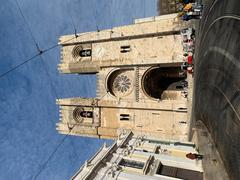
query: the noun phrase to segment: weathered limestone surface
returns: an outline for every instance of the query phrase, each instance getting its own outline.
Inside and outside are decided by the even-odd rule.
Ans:
[[[116,139],[121,132],[125,130],[130,130],[139,135],[148,135],[152,137],[180,140],[186,141],[188,139],[189,121],[187,117],[188,109],[187,99],[182,94],[183,89],[178,89],[181,80],[185,80],[186,76],[181,74],[180,66],[182,62],[183,47],[182,49],[180,30],[188,25],[176,19],[176,14],[135,20],[134,24],[97,32],[81,33],[76,39],[73,35],[63,36],[59,39],[62,46],[62,59],[58,70],[63,73],[97,73],[97,98],[75,98],[61,99],[57,101],[60,107],[60,121],[57,125],[57,129],[60,133],[92,137]]]
[[[149,64],[170,63],[174,63],[179,62],[180,58],[179,55],[182,50],[180,39],[179,30],[187,26],[187,23],[184,23],[176,18],[176,14],[170,15],[156,17],[151,21],[145,19],[139,21],[135,20],[135,24],[113,28],[113,29],[104,30],[97,32],[80,33],[76,39],[74,35],[61,36],[59,43],[62,45],[61,58],[61,64],[59,64],[59,70],[63,73],[94,73],[99,72],[102,67],[113,67],[127,65]],[[79,57],[79,51],[83,49],[90,49],[92,52],[91,57]],[[121,47],[128,46],[130,45],[129,52],[127,53],[121,53]]]

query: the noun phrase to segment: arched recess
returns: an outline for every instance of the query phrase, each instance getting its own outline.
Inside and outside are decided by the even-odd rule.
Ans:
[[[90,118],[91,120],[93,117],[93,111],[88,109],[87,110],[80,106],[77,106],[73,111],[73,119],[74,119],[76,123],[83,123],[84,121],[87,122],[89,121],[90,122],[92,121],[87,120]]]
[[[142,88],[144,92],[148,97],[156,99],[162,99],[167,98],[166,91],[171,92],[182,90],[183,86],[182,88],[181,82],[186,79],[186,74],[182,72],[181,68],[179,67],[155,67],[148,69],[144,74],[142,80]]]
[[[133,81],[134,77],[133,76],[134,73],[133,69],[117,69],[113,71],[112,71],[108,76],[106,80],[107,91],[112,95],[116,97],[123,97],[128,95],[132,92],[133,88]]]
[[[73,48],[72,52],[72,56],[76,62],[77,61],[91,60],[92,53],[92,49],[91,44],[81,44],[77,45]]]

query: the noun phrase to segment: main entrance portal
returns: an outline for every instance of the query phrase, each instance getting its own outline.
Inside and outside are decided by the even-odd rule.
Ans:
[[[157,99],[163,99],[163,96],[162,96],[165,91],[178,91],[183,89],[182,85],[182,81],[186,79],[186,74],[182,72],[181,68],[179,67],[154,67],[145,72],[145,73],[142,80],[142,84],[143,90],[147,96]]]

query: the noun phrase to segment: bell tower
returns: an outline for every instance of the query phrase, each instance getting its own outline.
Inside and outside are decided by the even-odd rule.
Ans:
[[[78,135],[94,137],[99,137],[98,130],[99,125],[100,127],[100,120],[99,116],[100,116],[99,108],[97,105],[97,99],[91,98],[86,99],[84,98],[71,98],[69,99],[61,99],[57,100],[57,104],[61,105],[60,106],[60,123],[57,124],[57,130],[61,133],[66,134],[70,131],[69,130],[73,128],[72,135]]]
[[[187,140],[188,123],[187,116],[187,101],[182,93],[186,75],[181,69],[183,50],[181,40],[180,30],[189,26],[176,18],[175,14],[134,20],[134,24],[96,32],[82,33],[75,37],[74,35],[62,36],[59,41],[62,46],[61,54],[62,58],[58,68],[61,73],[76,73],[80,74],[89,73],[93,73],[97,75],[97,98],[81,98],[61,99],[56,101],[60,106],[60,121],[57,125],[57,130],[61,133],[69,133],[69,128],[73,127],[71,134],[94,137],[116,139],[118,135],[121,131],[130,130],[137,134],[141,135],[145,134],[154,137],[173,139]]]

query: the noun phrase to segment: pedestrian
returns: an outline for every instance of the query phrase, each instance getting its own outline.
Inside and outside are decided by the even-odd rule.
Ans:
[[[187,12],[191,11],[193,7],[192,4],[193,3],[189,3],[185,5],[183,9],[183,10]]]
[[[193,72],[193,68],[194,67],[191,66],[187,67],[187,72],[190,74],[194,73]]]
[[[187,21],[191,20],[192,19],[201,19],[201,16],[200,15],[196,15],[191,13],[187,13],[182,16],[182,20]]]
[[[185,155],[187,156],[186,157],[192,160],[196,160],[195,159],[199,160],[203,159],[203,155],[198,154],[194,153],[189,153]]]
[[[189,15],[185,14],[182,16],[182,20],[185,21],[189,21],[191,19]]]
[[[191,53],[189,54],[187,60],[188,58],[188,64],[192,65],[193,61],[193,57]]]

